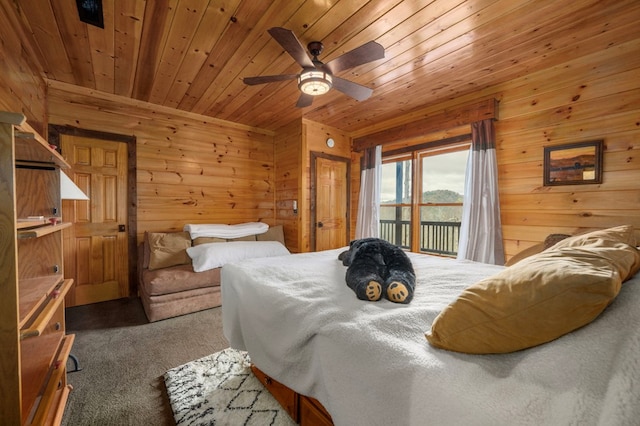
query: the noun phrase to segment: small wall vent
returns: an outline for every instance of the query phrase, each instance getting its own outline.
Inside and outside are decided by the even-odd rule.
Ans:
[[[88,24],[93,25],[100,28],[104,28],[102,0],[76,0],[76,3],[80,20]]]

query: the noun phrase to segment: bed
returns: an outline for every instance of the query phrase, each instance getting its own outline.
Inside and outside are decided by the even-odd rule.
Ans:
[[[248,351],[252,361],[261,371],[298,393],[317,399],[330,414],[335,425],[387,425],[391,424],[540,425],[578,424],[583,425],[637,425],[640,417],[640,274],[634,275],[640,265],[637,252],[631,255],[627,276],[621,277],[615,294],[608,306],[590,323],[547,343],[504,354],[472,354],[436,348],[425,337],[435,319],[474,283],[504,273],[505,267],[409,253],[418,278],[414,300],[406,306],[385,301],[369,302],[358,300],[344,282],[345,268],[338,259],[340,249],[253,260],[225,265],[222,270],[222,309],[224,334],[233,348]],[[614,252],[613,262],[620,257]]]

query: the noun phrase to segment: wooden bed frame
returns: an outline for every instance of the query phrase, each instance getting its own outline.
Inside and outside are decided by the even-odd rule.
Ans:
[[[254,374],[258,379],[269,391],[296,423],[302,426],[332,426],[333,424],[330,414],[326,410],[316,399],[299,394],[265,374],[254,365],[251,368]]]

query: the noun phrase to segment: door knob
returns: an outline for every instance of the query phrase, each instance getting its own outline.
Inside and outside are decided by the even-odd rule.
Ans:
[[[126,230],[126,228],[124,224],[119,224],[118,227],[118,232],[125,232]]]
[[[321,228],[325,225],[321,222],[318,222],[317,226],[319,227],[317,228]]]

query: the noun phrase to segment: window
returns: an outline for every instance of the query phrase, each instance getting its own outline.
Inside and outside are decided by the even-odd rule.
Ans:
[[[412,186],[413,180],[412,165],[413,161],[410,155],[401,157],[394,157],[383,160],[382,169],[381,199],[380,214],[381,238],[407,249],[411,249],[411,222],[412,200]]]
[[[411,251],[454,256],[457,252],[464,192],[465,173],[470,143],[457,144],[457,145],[427,149],[383,157],[380,218],[380,237]]]

